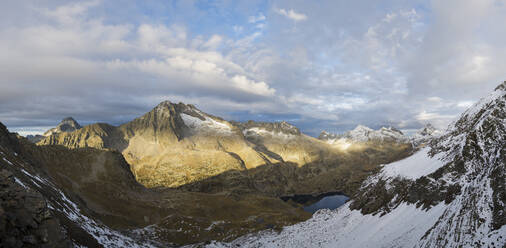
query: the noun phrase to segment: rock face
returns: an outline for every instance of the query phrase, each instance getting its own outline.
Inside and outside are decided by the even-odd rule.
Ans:
[[[21,182],[8,170],[0,169],[0,238],[2,247],[71,247],[70,240],[64,238],[64,234],[60,228],[60,224],[58,219],[51,212],[46,201],[40,193],[25,188]]]
[[[46,137],[56,133],[69,132],[71,132],[81,128],[81,126],[71,117],[66,117],[54,128],[51,129],[45,132],[43,136],[47,136]]]
[[[279,247],[307,247],[317,244],[322,247],[495,247],[505,247],[506,241],[506,82],[498,86],[494,92],[463,113],[457,121],[451,124],[446,132],[430,141],[427,146],[408,158],[389,164],[384,165],[378,173],[368,178],[347,204],[335,211],[321,211],[305,222],[286,228],[280,233],[267,232],[238,239],[230,244],[214,244],[214,247],[239,245],[246,247],[274,246]]]
[[[56,133],[39,142],[38,145],[63,145],[70,148],[91,147],[101,149],[109,149],[121,152],[130,166],[138,182],[148,187],[180,187],[186,190],[211,193],[226,192],[259,192],[274,196],[297,194],[316,194],[333,191],[353,192],[371,171],[378,168],[379,164],[394,161],[409,155],[412,148],[408,144],[400,143],[386,146],[373,144],[367,144],[345,151],[303,134],[294,126],[286,122],[266,123],[250,121],[245,123],[229,122],[201,111],[194,106],[181,103],[177,104],[165,101],[146,114],[130,122],[117,127],[104,124],[89,125],[75,131]],[[392,129],[381,129],[378,134],[397,132]]]

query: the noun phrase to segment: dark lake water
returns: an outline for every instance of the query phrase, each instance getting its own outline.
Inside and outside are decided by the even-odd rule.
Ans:
[[[313,213],[320,209],[329,209],[331,210],[336,209],[344,204],[350,198],[344,195],[333,195],[331,196],[326,196],[321,199],[315,203],[312,204],[303,208],[305,211]]]
[[[308,212],[313,213],[320,209],[328,209],[332,210],[337,208],[343,205],[349,198],[349,197],[338,192],[331,192],[325,193],[317,196],[309,195],[301,195],[285,196],[280,198],[285,201],[291,200],[296,202],[305,206],[303,209]]]

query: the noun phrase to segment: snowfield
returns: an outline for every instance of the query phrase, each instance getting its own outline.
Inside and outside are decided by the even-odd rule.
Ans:
[[[258,236],[245,236],[228,244],[214,243],[207,246],[216,248],[227,247],[325,247],[333,248],[340,247],[352,248],[383,247],[387,248],[398,247],[411,247],[422,237],[427,229],[434,225],[445,208],[443,203],[425,211],[404,203],[391,212],[383,216],[363,215],[358,211],[349,209],[349,202],[338,209],[332,211],[323,209],[315,213],[310,220],[285,228],[281,233],[271,232],[265,232]]]
[[[381,172],[381,177],[391,178],[398,176],[408,179],[416,179],[430,174],[435,171],[441,167],[445,164],[442,160],[442,154],[438,154],[431,158],[429,154],[430,148],[426,147],[409,157],[404,159],[384,166]]]
[[[202,115],[205,119],[206,120],[202,120],[196,117],[183,113],[180,114],[180,115],[184,122],[186,126],[197,131],[207,131],[211,130],[223,134],[232,133],[231,128],[231,127],[224,123],[215,120],[211,118],[204,115]]]

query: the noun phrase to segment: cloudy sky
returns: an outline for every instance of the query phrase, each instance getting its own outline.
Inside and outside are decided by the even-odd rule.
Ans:
[[[505,1],[485,0],[398,1],[394,0],[370,1],[323,0],[319,1],[245,1],[225,0],[217,1],[117,0],[69,1],[47,0],[28,1],[4,0],[0,9],[0,121],[14,131],[26,132],[40,131],[57,124],[63,117],[72,116],[82,124],[97,122],[124,123],[148,111],[163,100],[192,103],[204,111],[232,120],[287,121],[316,136],[322,129],[340,133],[361,123],[374,128],[390,125],[403,129],[415,129],[428,122],[443,128],[460,113],[506,79],[506,10]]]

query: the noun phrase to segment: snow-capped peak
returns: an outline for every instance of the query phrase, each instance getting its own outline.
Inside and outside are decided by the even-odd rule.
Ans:
[[[372,129],[363,125],[358,125],[356,128],[341,135],[335,134],[331,134],[325,131],[320,134],[319,139],[325,141],[330,144],[342,143],[344,142],[348,143],[365,142],[373,141],[380,142],[394,142],[403,143],[408,141],[408,137],[404,135],[401,131],[392,127],[383,127],[377,130]]]
[[[417,147],[423,144],[427,143],[431,140],[441,135],[442,133],[441,131],[435,128],[432,124],[428,123],[426,124],[425,124],[423,128],[419,129],[411,138],[414,147]]]

